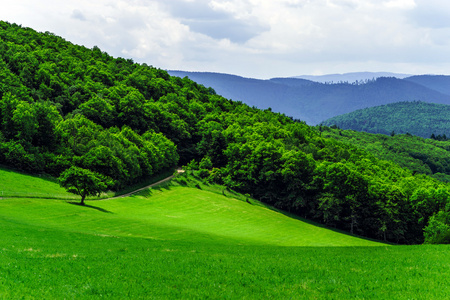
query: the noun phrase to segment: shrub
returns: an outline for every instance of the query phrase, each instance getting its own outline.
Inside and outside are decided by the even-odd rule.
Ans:
[[[428,225],[424,230],[425,243],[430,244],[450,244],[450,213],[447,211],[440,211],[431,217],[428,223]]]

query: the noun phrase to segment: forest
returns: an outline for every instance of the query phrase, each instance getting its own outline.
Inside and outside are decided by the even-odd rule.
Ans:
[[[374,107],[357,110],[353,112],[331,118],[321,123],[323,125],[330,126],[334,125],[342,129],[348,129],[378,134],[404,134],[408,133],[414,135],[437,140],[446,140],[448,135],[450,135],[450,105],[429,103],[416,101],[410,102],[400,102]]]
[[[114,58],[96,47],[90,49],[73,44],[49,32],[41,33],[18,25],[0,21],[0,164],[33,173],[46,173],[56,177],[73,166],[102,174],[107,180],[110,189],[117,190],[178,165],[184,165],[186,169],[198,169],[197,174],[207,182],[221,183],[226,187],[254,197],[276,207],[329,226],[367,237],[405,244],[450,243],[450,187],[448,183],[402,167],[398,163],[377,157],[370,152],[351,144],[326,135],[318,129],[285,115],[255,108],[217,95],[214,89],[195,83],[189,79],[170,76],[163,70],[144,64],[137,64],[130,59]]]
[[[394,134],[390,135],[374,134],[349,130],[342,130],[335,127],[318,126],[319,130],[323,132],[323,136],[333,138],[356,146],[373,154],[380,159],[392,161],[403,167],[408,169],[415,173],[420,173],[428,175],[442,181],[450,182],[450,141],[446,139],[427,139],[409,134]]]

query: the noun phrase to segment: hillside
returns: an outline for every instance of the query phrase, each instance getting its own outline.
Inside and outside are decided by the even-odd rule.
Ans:
[[[79,231],[99,235],[148,238],[160,240],[180,240],[190,236],[198,240],[205,240],[209,242],[254,245],[303,246],[379,246],[383,244],[361,239],[314,225],[285,215],[261,204],[252,199],[253,205],[241,200],[242,195],[226,192],[227,196],[208,190],[208,186],[204,186],[204,190],[193,187],[196,183],[191,183],[192,187],[180,185],[177,181],[141,192],[128,198],[88,201],[89,205],[84,208],[71,202],[48,199],[61,193],[59,185],[50,182],[45,184],[41,178],[18,173],[3,168],[0,173],[3,182],[11,182],[8,186],[0,183],[0,191],[9,188],[9,194],[1,200],[0,218],[25,224],[64,231]],[[46,196],[38,187],[46,185]],[[41,197],[32,201],[32,197]],[[78,216],[83,211],[83,217]],[[24,210],[23,203],[27,203]]]
[[[202,298],[269,298],[328,297],[330,293],[339,298],[348,297],[350,289],[353,296],[360,298],[444,297],[449,293],[448,272],[449,251],[447,246],[391,246],[357,238],[315,226],[266,208],[252,199],[253,206],[231,195],[227,196],[175,184],[148,190],[132,197],[112,200],[91,201],[85,207],[61,200],[18,198],[0,200],[0,228],[2,235],[0,242],[0,298],[8,299],[33,298],[58,299],[68,298],[87,299],[106,298],[110,299],[141,298],[173,299]],[[2,178],[26,182],[33,186],[41,184],[41,179],[3,169],[0,174]],[[16,183],[13,187],[17,193],[30,192],[30,188]]]
[[[168,71],[172,76],[187,77],[208,87],[214,88],[216,92],[228,98],[239,101],[263,109],[271,108],[274,112],[280,112],[305,122],[310,125],[316,125],[329,118],[361,109],[402,101],[419,101],[444,104],[450,104],[450,96],[412,81],[384,77],[361,84],[342,83],[338,84],[324,84],[303,79],[289,78],[275,78],[268,80],[259,80],[224,74],[195,72]]]
[[[380,160],[372,154],[353,145],[325,137],[316,129],[285,115],[259,109],[225,98],[212,89],[185,78],[173,77],[164,71],[145,64],[138,64],[129,59],[115,58],[95,47],[91,49],[75,45],[50,33],[41,33],[17,25],[0,22],[0,145],[0,164],[37,174],[45,173],[57,177],[75,167],[96,177],[105,189],[118,191],[179,165],[198,171],[198,176],[206,182],[223,185],[228,189],[247,194],[267,204],[338,229],[366,237],[407,244],[434,242],[446,234],[439,229],[448,221],[437,219],[436,214],[446,215],[450,194],[450,185],[426,176],[418,175],[391,162]],[[318,84],[292,79],[273,79],[273,84],[280,86],[288,92],[296,89],[299,82],[309,89]],[[380,79],[366,85],[356,86],[362,90],[381,84],[389,87],[399,79]],[[341,93],[350,93],[352,85],[320,85],[328,89],[341,89]],[[426,89],[407,82],[399,81],[413,93]],[[309,103],[313,106],[325,105],[319,101]],[[427,189],[428,194],[422,197],[422,188]],[[434,197],[437,192],[443,197]]]
[[[51,198],[59,197],[63,199],[75,199],[75,195],[69,193],[59,186],[59,185],[52,177],[46,177],[26,175],[0,166],[0,197],[28,197]]]
[[[335,125],[342,129],[348,129],[378,134],[390,134],[393,132],[400,134],[404,134],[408,133],[426,138],[430,138],[432,135],[436,136],[450,136],[450,105],[428,103],[422,102],[399,102],[360,110],[334,117],[324,121],[322,124],[328,126]]]
[[[449,95],[450,95],[450,76],[442,75],[416,75],[418,76],[413,76],[405,78],[405,80],[416,83],[444,94]]]
[[[426,174],[443,181],[450,182],[450,140],[441,141],[430,139],[426,139],[408,134],[396,134],[392,136],[345,130],[322,127],[323,136],[330,137],[356,146],[372,153],[380,159],[392,161],[410,170],[414,173],[419,173]]]

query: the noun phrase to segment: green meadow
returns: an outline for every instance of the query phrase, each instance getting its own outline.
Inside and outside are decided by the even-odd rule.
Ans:
[[[0,204],[0,299],[144,299],[263,299],[267,298],[286,299],[310,298],[323,299],[442,299],[450,297],[450,250],[448,246],[397,246],[380,243],[333,231],[293,217],[265,206],[252,199],[250,204],[240,195],[220,192],[213,187],[201,186],[197,188],[174,183],[150,189],[129,197],[107,200],[90,200],[84,207],[77,204],[78,200],[64,200],[26,197],[2,198]],[[0,186],[20,195],[27,193],[64,193],[55,182],[37,177],[33,177],[2,169],[0,173]]]
[[[44,176],[35,176],[23,174],[0,166],[0,197],[28,197],[32,198],[37,197],[56,198],[73,199],[77,199],[78,197],[65,191],[65,189],[60,187],[54,179]]]

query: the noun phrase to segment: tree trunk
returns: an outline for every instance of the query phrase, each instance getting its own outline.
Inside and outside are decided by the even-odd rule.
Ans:
[[[356,224],[356,220],[354,216],[352,214],[351,219],[351,234],[354,234],[354,225]]]
[[[86,196],[84,195],[82,195],[81,198],[81,203],[80,204],[84,206],[85,204],[85,202],[84,201]]]

